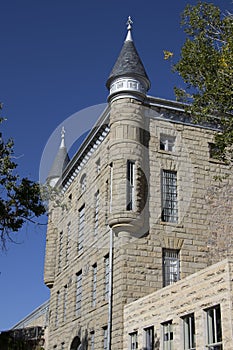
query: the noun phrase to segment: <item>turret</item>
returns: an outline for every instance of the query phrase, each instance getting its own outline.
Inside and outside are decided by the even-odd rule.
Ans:
[[[134,236],[138,236],[146,233],[147,221],[145,217],[146,210],[145,210],[147,190],[147,165],[148,151],[147,147],[148,135],[143,103],[150,85],[146,72],[133,42],[131,30],[133,25],[130,16],[127,23],[128,27],[128,32],[120,54],[105,85],[111,90],[108,99],[110,106],[110,132],[109,153],[112,176],[111,191],[112,195],[111,210],[109,217],[109,225],[117,235],[127,242]]]

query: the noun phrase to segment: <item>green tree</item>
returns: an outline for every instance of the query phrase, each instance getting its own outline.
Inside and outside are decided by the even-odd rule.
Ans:
[[[175,72],[179,73],[186,85],[185,89],[175,88],[175,92],[178,99],[184,102],[192,103],[185,109],[189,111],[197,122],[215,122],[222,132],[216,134],[215,142],[219,153],[218,156],[224,159],[233,159],[233,15],[228,12],[222,14],[219,8],[210,3],[200,1],[195,5],[187,5],[182,15],[182,19],[181,23],[187,36],[186,40],[182,48],[180,60],[173,67]]]
[[[36,222],[33,220],[45,213],[45,208],[41,196],[40,187],[38,183],[34,182],[27,178],[20,178],[16,171],[17,165],[13,160],[14,158],[14,148],[13,150],[14,143],[12,139],[8,139],[5,143],[0,132],[0,248],[2,249],[6,248],[6,243],[9,241],[13,241],[12,236],[12,232],[16,232],[20,230],[26,221]],[[3,121],[3,118],[0,118],[0,125]]]

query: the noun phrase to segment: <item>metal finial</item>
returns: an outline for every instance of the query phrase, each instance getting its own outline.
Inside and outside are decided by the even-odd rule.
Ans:
[[[61,130],[61,143],[60,148],[66,147],[65,146],[65,130],[64,125]]]
[[[128,15],[128,19],[126,23],[127,25],[127,29],[130,30],[131,30],[133,22],[130,15],[129,17]]]

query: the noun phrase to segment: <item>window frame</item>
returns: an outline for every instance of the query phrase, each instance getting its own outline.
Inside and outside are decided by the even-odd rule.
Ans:
[[[109,278],[110,276],[109,271],[110,273],[109,269],[110,265],[109,267],[109,254],[107,254],[104,258],[104,299],[107,300],[108,300],[109,294],[109,290],[110,282]]]
[[[95,204],[94,221],[94,236],[96,236],[98,232],[99,224],[99,210],[100,198],[100,194],[99,190],[97,190],[94,196]]]
[[[96,292],[97,294],[97,263],[95,263],[92,267],[92,274],[93,272],[92,277],[92,306],[95,307],[96,305],[96,301],[97,297]]]
[[[66,245],[66,264],[68,264],[70,259],[71,247],[71,223],[70,221],[67,225],[67,230]]]
[[[162,133],[160,135],[160,150],[165,152],[169,152],[170,153],[175,152],[175,144],[176,138],[175,136]]]
[[[58,273],[61,271],[62,267],[62,262],[63,246],[63,238],[64,240],[63,230],[59,232],[59,236],[58,249],[58,258],[57,267]]]
[[[108,348],[108,326],[105,326],[101,329],[103,329],[103,350],[107,350]]]
[[[173,326],[172,320],[168,321],[167,321],[161,324],[162,326],[162,338],[163,350],[173,350],[173,341],[174,337]],[[167,335],[169,335],[167,339],[165,339],[166,334]]]
[[[84,174],[81,176],[80,183],[81,193],[84,193],[86,191],[87,185],[87,178],[86,174]]]
[[[163,283],[163,287],[176,283],[180,278],[180,250],[176,249],[164,248],[162,250],[162,265]],[[171,263],[176,262],[176,265]],[[176,272],[175,270],[176,267]]]
[[[184,350],[196,350],[196,337],[195,324],[195,320],[194,313],[190,313],[182,317],[183,329],[183,336]]]
[[[81,270],[77,273],[76,274],[76,290],[75,307],[75,316],[79,316],[81,313],[82,295],[82,270]]]
[[[126,178],[127,182],[126,191],[126,209],[127,211],[131,211],[135,210],[135,161],[129,160],[127,160],[127,174]]]
[[[55,315],[55,324],[54,322],[55,327],[58,327],[59,323],[59,317],[60,301],[60,293],[59,289],[56,293],[56,300]]]
[[[173,223],[177,224],[178,222],[178,188],[177,175],[177,171],[173,170],[162,169],[161,172],[161,221],[164,222]]]
[[[83,250],[84,235],[85,223],[85,204],[81,206],[79,210],[79,216],[78,233],[78,252],[82,252]]]
[[[134,332],[129,333],[129,349],[132,350],[138,349],[138,331],[134,331]]]
[[[63,303],[63,322],[67,321],[66,320],[67,314],[67,309],[68,293],[68,286],[66,285],[64,286]]]
[[[207,309],[205,309],[206,317],[206,328],[207,332],[206,336],[207,345],[206,343],[206,348],[210,350],[214,349],[215,350],[222,350],[222,327],[221,314],[221,310],[220,303],[216,305],[211,307]],[[209,314],[213,312],[213,315]],[[216,319],[218,315],[219,319]],[[217,316],[217,312],[219,313]]]
[[[154,326],[148,326],[143,329],[144,333],[144,341],[145,347],[142,349],[147,350],[154,350]]]

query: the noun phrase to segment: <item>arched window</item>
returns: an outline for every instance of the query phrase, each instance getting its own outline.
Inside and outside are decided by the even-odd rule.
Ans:
[[[79,337],[77,335],[73,340],[70,347],[70,350],[80,350],[82,349],[81,345],[81,341]]]

